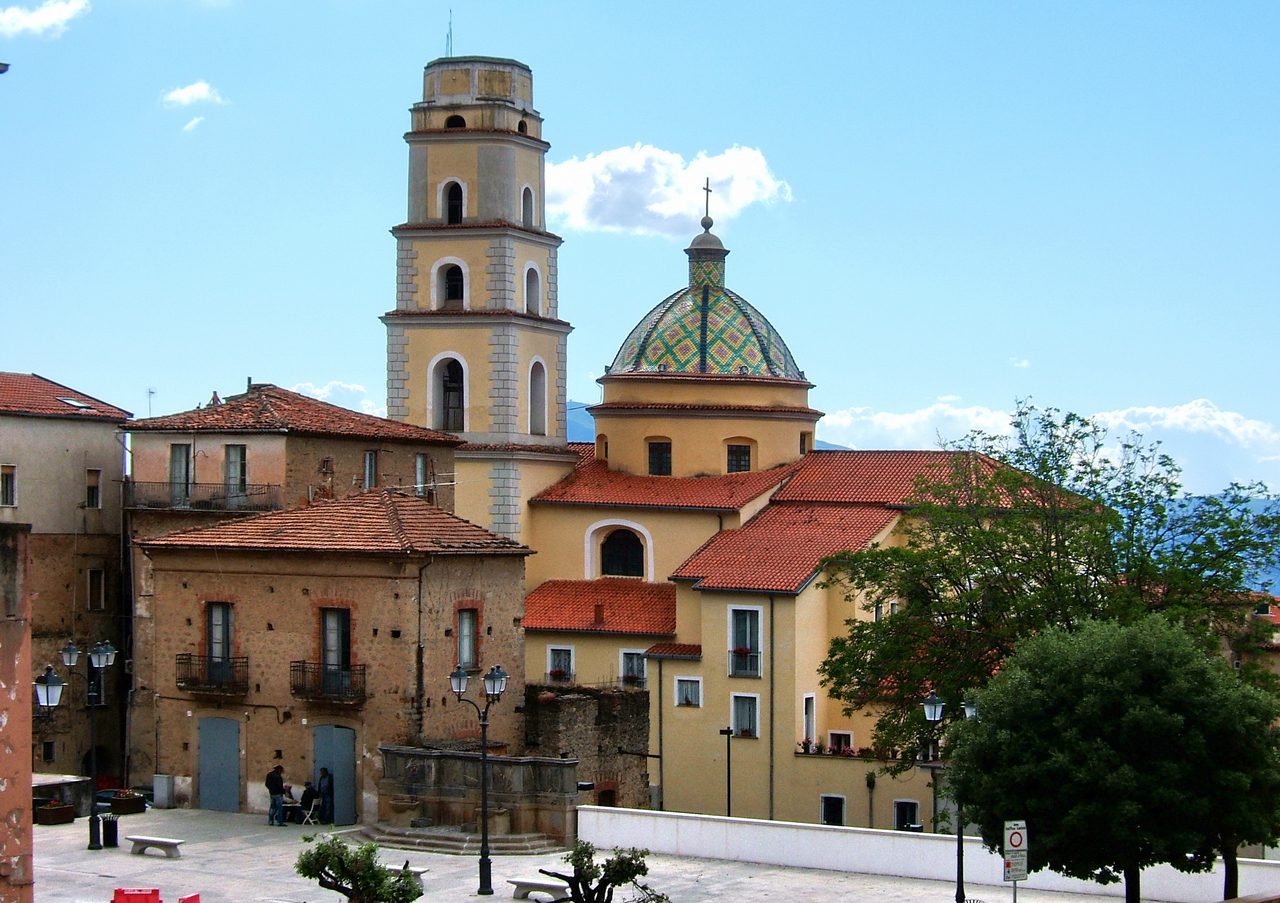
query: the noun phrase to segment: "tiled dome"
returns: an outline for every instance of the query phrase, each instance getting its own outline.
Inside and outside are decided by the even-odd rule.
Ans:
[[[804,376],[778,332],[750,303],[723,285],[724,258],[728,253],[709,230],[710,218],[704,220],[705,232],[697,237],[686,252],[690,258],[690,284],[659,303],[631,330],[607,372],[611,375],[634,373],[659,373],[776,378],[804,381]]]

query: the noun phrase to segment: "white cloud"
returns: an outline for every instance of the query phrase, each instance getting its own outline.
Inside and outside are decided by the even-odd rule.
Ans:
[[[11,6],[0,8],[0,36],[11,37],[27,33],[35,35],[46,35],[50,37],[59,37],[64,33],[71,20],[91,10],[89,0],[47,0],[39,6],[33,9],[20,6]]]
[[[367,388],[359,384],[346,383],[336,380],[331,380],[321,385],[305,382],[288,387],[292,391],[340,406],[375,416],[384,417],[388,414],[384,402],[370,398]]]
[[[1011,358],[1010,363],[1012,367],[1020,369],[1025,369],[1030,367],[1030,363],[1029,359],[1023,358]]]
[[[197,116],[188,121],[183,127],[183,132],[191,132],[203,122],[205,117],[201,116]]]
[[[221,105],[228,103],[217,90],[206,81],[200,80],[184,87],[171,89],[163,95],[162,102],[167,106],[187,106],[197,103],[207,102]]]
[[[819,422],[820,438],[826,441],[855,448],[936,448],[940,439],[957,439],[975,429],[994,434],[1004,434],[1010,431],[1009,412],[978,405],[962,406],[955,404],[956,396],[947,396],[924,408],[902,413],[879,411],[863,406],[852,407],[829,413]]]
[[[680,154],[647,145],[638,144],[546,165],[547,207],[550,217],[569,229],[580,231],[609,231],[686,237],[697,230],[704,208],[703,180],[711,179],[711,215],[720,224],[732,219],[750,204],[792,200],[790,186],[773,175],[763,154],[759,149],[734,146],[713,157],[704,151],[688,162]]]
[[[1253,448],[1269,452],[1280,451],[1280,431],[1272,424],[1249,418],[1239,413],[1223,410],[1207,399],[1198,399],[1171,407],[1149,406],[1137,406],[1094,414],[1095,419],[1111,428],[1129,430],[1145,434],[1166,430],[1191,433],[1208,433],[1247,449]]]

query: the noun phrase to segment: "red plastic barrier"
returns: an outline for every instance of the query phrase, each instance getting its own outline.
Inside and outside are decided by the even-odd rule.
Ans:
[[[159,889],[129,888],[115,888],[112,903],[162,903]]]
[[[178,899],[178,903],[200,903],[200,897],[199,893],[183,896]]]

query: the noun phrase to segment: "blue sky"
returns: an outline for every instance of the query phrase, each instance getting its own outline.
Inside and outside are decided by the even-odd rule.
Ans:
[[[712,178],[714,228],[731,250],[727,282],[771,319],[814,384],[811,403],[826,412],[819,438],[854,447],[927,447],[974,426],[997,430],[1017,397],[1091,415],[1164,441],[1197,492],[1259,478],[1280,489],[1280,408],[1271,349],[1280,328],[1280,5],[1269,3],[594,3],[119,0],[23,0],[0,9],[0,146],[0,302],[7,340],[0,369],[40,373],[144,416],[181,410],[242,389],[247,377],[303,389],[354,408],[384,410],[385,333],[377,315],[394,306],[394,243],[387,229],[405,218],[407,108],[421,97],[421,67],[443,53],[451,8],[454,53],[514,57],[534,68],[535,104],[547,121],[550,223],[561,234],[560,311],[570,322],[570,397],[595,402],[598,377],[633,323],[685,280],[685,248],[702,213],[702,178]]]

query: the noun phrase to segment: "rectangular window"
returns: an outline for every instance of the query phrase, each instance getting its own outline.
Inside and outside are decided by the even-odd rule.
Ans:
[[[377,450],[367,450],[364,454],[363,487],[365,490],[376,488],[378,479],[377,468]]]
[[[751,447],[747,445],[727,445],[727,472],[731,473],[742,472],[747,472],[751,470]]]
[[[755,738],[759,736],[758,729],[758,694],[733,694],[732,699],[732,728],[736,737]]]
[[[812,741],[817,740],[816,729],[816,697],[812,694],[806,694],[803,699],[803,735],[805,739]]]
[[[92,509],[97,509],[101,508],[101,492],[100,488],[101,478],[101,470],[97,469],[88,469],[86,472],[86,492],[85,503],[87,508]]]
[[[832,753],[839,753],[846,750],[852,751],[853,747],[853,740],[852,733],[847,731],[830,731],[828,746]]]
[[[231,682],[232,675],[232,606],[224,602],[209,602],[206,609],[207,625],[206,650],[207,654],[209,683],[216,686]]]
[[[321,608],[322,628],[322,688],[327,695],[343,695],[350,691],[351,676],[350,647],[350,611],[347,609]]]
[[[827,795],[821,795],[821,824],[826,825],[840,826],[844,825],[844,816],[845,800],[843,796]]]
[[[648,471],[650,475],[672,475],[672,445],[670,441],[649,441],[648,446]]]
[[[431,488],[434,481],[430,456],[425,453],[417,453],[415,457],[415,492],[419,497],[432,498]]]
[[[243,494],[247,488],[247,447],[242,444],[229,444],[224,447],[225,469],[225,486],[228,494]]]
[[[896,599],[887,603],[881,602],[875,603],[874,612],[874,620],[878,622],[885,618],[898,613],[899,603]]]
[[[191,444],[170,444],[169,480],[170,484],[171,505],[175,507],[187,507],[190,501],[191,479]]]
[[[574,680],[574,652],[572,647],[548,647],[548,681],[553,682],[568,682]]]
[[[87,605],[89,610],[96,611],[104,610],[105,604],[105,575],[103,569],[91,568],[86,571],[87,579]]]
[[[88,666],[88,676],[86,688],[86,706],[97,707],[105,704],[104,696],[105,690],[105,669],[98,669],[90,662]]]
[[[799,449],[800,454],[803,455],[807,453],[809,449],[810,440],[809,438],[810,434],[806,432],[801,432],[800,436]]]
[[[645,684],[645,659],[643,651],[622,651],[620,661],[622,682],[624,686],[636,688],[643,688]]]
[[[675,702],[676,706],[697,707],[702,706],[702,679],[695,677],[675,677]]]
[[[0,506],[16,506],[16,465],[0,465]]]
[[[919,820],[919,803],[911,800],[894,800],[894,818],[896,830],[907,830],[918,831],[922,829]]]
[[[54,741],[43,741],[42,746],[42,760],[47,763],[55,761],[55,751],[56,747]]]
[[[760,676],[761,670],[760,609],[733,608],[729,610],[730,620],[730,676]]]
[[[465,668],[478,668],[477,641],[478,613],[475,609],[462,609],[457,612],[456,642],[457,656],[457,664]]]

